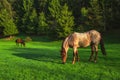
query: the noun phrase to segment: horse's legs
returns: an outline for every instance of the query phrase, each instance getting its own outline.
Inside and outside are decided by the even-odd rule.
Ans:
[[[94,45],[92,43],[91,48],[91,54],[89,60],[90,61],[94,60],[93,59],[93,57],[95,49]]]
[[[95,45],[95,56],[94,61],[96,64],[98,52],[98,47],[99,46]]]
[[[24,48],[25,47],[25,43],[23,43]]]
[[[67,54],[69,47],[67,47],[65,51],[66,52],[65,59],[65,63],[67,59]]]
[[[19,43],[16,43],[17,46],[19,46]]]
[[[63,64],[66,62],[67,58],[67,54],[69,47],[67,47],[62,51],[62,55],[64,52],[64,56],[62,58]]]
[[[18,43],[16,42],[17,47],[18,45]]]
[[[76,61],[79,61],[78,49],[76,52]]]
[[[77,49],[78,48],[73,48],[74,52],[73,50],[73,59],[72,64],[74,64],[76,59]]]

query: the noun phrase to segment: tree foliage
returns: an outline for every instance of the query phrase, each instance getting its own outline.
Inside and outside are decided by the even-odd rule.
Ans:
[[[63,38],[69,34],[73,31],[74,21],[74,16],[73,18],[72,13],[73,12],[69,11],[67,4],[63,4],[65,5],[61,8],[60,15],[57,21],[59,25],[57,29],[58,36],[61,38]]]
[[[120,22],[119,24],[120,18],[120,1],[118,0],[1,0],[0,3],[0,34],[4,35],[12,35],[18,33],[18,31],[22,33],[40,35],[53,35],[53,37],[60,38],[66,37],[66,36],[74,31],[83,31],[91,29],[95,29],[100,31],[104,31],[112,29],[119,29]]]
[[[5,36],[9,36],[15,34],[19,33],[18,32],[18,31],[13,19],[13,15],[11,5],[10,6],[9,2],[6,1],[8,0],[5,0],[1,1],[0,5],[1,3],[0,10],[0,30],[1,28],[0,33]]]
[[[39,15],[38,19],[39,23],[38,21],[37,33],[38,35],[43,34],[47,34],[49,29],[48,30],[48,26],[44,12],[41,12]]]
[[[92,26],[92,29],[96,29],[100,31],[100,30],[104,30],[104,24],[105,26],[104,22],[103,13],[102,7],[104,7],[100,4],[103,4],[98,1],[100,0],[91,0],[90,4],[91,6],[91,8],[89,8],[89,15],[88,13],[90,21],[89,22],[90,26]]]

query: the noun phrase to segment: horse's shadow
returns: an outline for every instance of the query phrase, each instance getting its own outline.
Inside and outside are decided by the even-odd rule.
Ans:
[[[30,48],[21,47],[17,47],[9,49],[15,53],[12,53],[12,55],[22,58],[34,60],[46,62],[57,63],[58,64],[62,64],[60,52],[60,50],[43,48]],[[79,50],[79,54],[80,60],[79,62],[82,62],[89,63],[88,59],[89,59],[90,54],[90,50]],[[73,55],[73,50],[72,49],[68,51],[68,57],[66,63],[72,63]]]
[[[15,48],[10,50],[14,51],[13,55],[19,57],[23,57],[21,58],[36,60],[46,62],[59,63],[60,64],[61,63],[60,59],[61,61],[60,52],[58,51],[48,49],[38,48],[40,49],[36,48]]]

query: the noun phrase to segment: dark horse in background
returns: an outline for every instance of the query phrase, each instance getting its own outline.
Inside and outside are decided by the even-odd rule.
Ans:
[[[100,33],[98,31],[94,30],[91,30],[83,33],[79,33],[75,32],[72,34],[71,34],[67,37],[65,39],[62,44],[61,50],[62,62],[65,63],[67,58],[67,54],[69,47],[72,48],[73,48],[73,59],[72,64],[74,64],[76,60],[79,61],[78,52],[77,48],[80,47],[86,47],[90,45],[91,47],[91,54],[89,60],[89,61],[93,61],[96,62],[97,61],[98,49],[98,44],[100,43],[102,53],[104,54],[102,55],[106,55],[106,52],[104,46],[103,40]],[[93,58],[95,52],[95,56],[93,60]]]
[[[22,47],[23,45],[25,48],[25,41],[23,39],[19,38],[15,40],[17,46],[18,44],[18,47],[20,43]]]

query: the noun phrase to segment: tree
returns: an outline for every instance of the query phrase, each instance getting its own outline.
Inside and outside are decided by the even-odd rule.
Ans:
[[[109,0],[111,1],[106,1],[107,7],[109,6],[109,8],[105,10],[108,12],[109,12],[110,15],[105,15],[108,17],[107,20],[109,23],[108,22],[109,28],[110,30],[110,28],[113,29],[120,28],[119,26],[120,24],[119,20],[120,22],[120,1],[118,0]],[[109,3],[109,4],[108,5],[108,3]]]
[[[6,1],[8,0],[5,0],[1,1],[0,5],[1,3],[0,12],[0,28],[2,29],[0,33],[1,33],[5,36],[8,36],[13,35],[18,33],[18,31],[14,22],[12,12],[11,5]],[[11,6],[8,8],[7,9],[8,6],[7,5]]]
[[[68,8],[67,4],[64,4],[64,5],[61,9],[60,15],[57,21],[59,25],[57,29],[57,33],[59,37],[59,38],[63,38],[70,34],[73,30],[74,22],[74,17],[72,16],[72,12],[68,10]]]
[[[48,8],[47,10],[47,6],[46,6],[49,1],[50,0],[34,0],[34,5],[36,9],[38,14],[41,12],[47,12]]]
[[[36,23],[37,19],[37,16],[36,9],[31,7],[33,7],[33,0],[23,0],[23,8],[22,6],[24,14],[23,13],[22,21],[22,25],[23,23],[22,27],[25,33],[30,34],[34,34],[35,32],[36,27],[37,25],[37,21]]]
[[[62,6],[63,5],[59,3],[62,3],[58,0],[52,0],[50,3],[49,10],[51,14],[51,17],[53,18],[51,18],[53,22],[53,26],[55,26],[53,28],[55,31],[56,36],[60,38],[64,38],[65,37],[73,31],[74,21],[74,16],[73,18],[72,13],[73,12],[69,11],[67,4],[65,4]]]
[[[77,29],[77,30],[82,31],[84,31],[90,28],[87,26],[89,25],[88,16],[88,9],[86,7],[82,7],[81,10],[81,18],[80,19],[81,23]]]
[[[114,29],[119,29],[120,22],[119,24],[120,18],[120,1],[118,0],[1,0],[0,3],[0,36],[1,34],[3,35],[14,34],[18,33],[17,29],[18,27],[19,32],[24,33],[22,32],[29,34],[38,34],[38,35],[42,34],[46,34],[46,31],[51,35],[54,37],[65,37],[65,36],[73,31],[83,31],[91,29],[96,29],[102,31],[104,31]],[[16,33],[8,33],[10,29],[14,31]],[[66,15],[65,11],[72,14],[69,15]],[[70,21],[66,18],[68,17],[70,18]],[[15,30],[15,31],[12,29],[13,27]],[[70,17],[74,17],[72,18],[71,19]],[[70,25],[69,26],[69,27],[66,26]]]
[[[90,2],[91,8],[88,9],[88,13],[89,23],[89,27],[90,25],[91,29],[95,29],[101,31],[105,30],[104,29],[105,23],[104,24],[104,19],[103,14],[104,16],[103,11],[102,7],[104,6],[100,5],[102,3],[98,1],[100,0],[91,0]]]
[[[59,26],[57,21],[60,15],[60,9],[61,11],[60,7],[61,9],[60,1],[58,0],[53,0],[49,3],[49,7],[48,7],[50,15],[49,14],[49,19],[48,24],[49,22],[49,27],[50,31],[54,38],[55,37],[57,36],[56,33],[57,35],[56,30],[58,26]],[[55,35],[53,35],[53,34],[54,34]]]
[[[46,21],[46,16],[45,18],[44,12],[42,12],[39,14],[38,25],[37,30],[37,34],[47,34],[48,32],[48,25]]]

